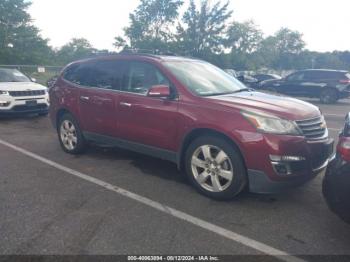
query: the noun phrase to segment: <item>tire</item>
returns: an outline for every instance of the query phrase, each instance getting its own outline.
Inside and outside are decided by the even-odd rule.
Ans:
[[[328,104],[332,104],[337,102],[338,98],[338,94],[336,90],[334,89],[325,89],[325,90],[321,92],[320,99],[321,103]]]
[[[348,190],[349,186],[349,179],[342,181],[336,181],[329,179],[326,176],[323,181],[323,186],[322,191],[327,204],[332,211],[334,213],[346,223],[350,224],[350,210],[349,197],[350,195]]]
[[[231,200],[241,192],[242,192],[247,184],[247,178],[245,165],[238,150],[225,139],[212,136],[201,136],[191,143],[186,151],[185,160],[186,174],[189,181],[197,190],[199,193],[216,200]]]
[[[87,147],[87,143],[77,122],[71,114],[65,114],[59,119],[59,123],[57,129],[58,136],[60,144],[62,148],[65,152],[70,154],[74,154],[74,155],[83,153],[86,149]]]

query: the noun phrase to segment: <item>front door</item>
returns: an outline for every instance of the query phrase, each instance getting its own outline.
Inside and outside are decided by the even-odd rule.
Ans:
[[[150,87],[156,85],[165,85],[172,86],[169,81],[154,65],[144,62],[130,62],[127,75],[128,80],[126,85],[122,87],[122,91],[119,99],[117,112],[118,116],[118,131],[120,138],[130,141],[158,148],[174,151],[176,150],[175,144],[177,133],[178,111],[178,102],[176,98],[172,99],[154,98],[148,97],[147,93]],[[172,92],[176,92],[173,87]]]
[[[289,76],[285,79],[283,84],[281,86],[282,93],[289,95],[299,96],[303,94],[304,90],[303,84],[304,78],[304,72],[297,72]]]

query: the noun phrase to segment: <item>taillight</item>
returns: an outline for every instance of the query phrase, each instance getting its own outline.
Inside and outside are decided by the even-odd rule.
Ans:
[[[350,138],[344,137],[342,139],[341,137],[337,147],[337,151],[339,155],[340,155],[342,159],[348,162],[350,162]]]
[[[338,81],[341,83],[342,84],[350,84],[350,79],[343,79]]]

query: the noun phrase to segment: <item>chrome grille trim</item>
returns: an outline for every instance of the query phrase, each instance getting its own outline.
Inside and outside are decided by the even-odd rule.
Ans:
[[[45,95],[45,90],[31,90],[27,91],[9,91],[9,95],[15,97],[21,97],[32,96]]]
[[[323,116],[321,116],[314,118],[310,119],[302,120],[295,121],[304,136],[309,140],[317,140],[324,139],[328,137],[328,130],[327,130],[325,121]]]

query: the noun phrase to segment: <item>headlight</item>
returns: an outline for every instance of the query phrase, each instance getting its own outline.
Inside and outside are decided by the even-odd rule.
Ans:
[[[0,89],[0,95],[9,95],[8,91],[1,91]]]
[[[302,134],[295,122],[278,118],[273,116],[257,114],[245,111],[242,111],[242,115],[254,126],[255,126],[257,130],[266,133],[274,134],[293,135],[302,135]]]

